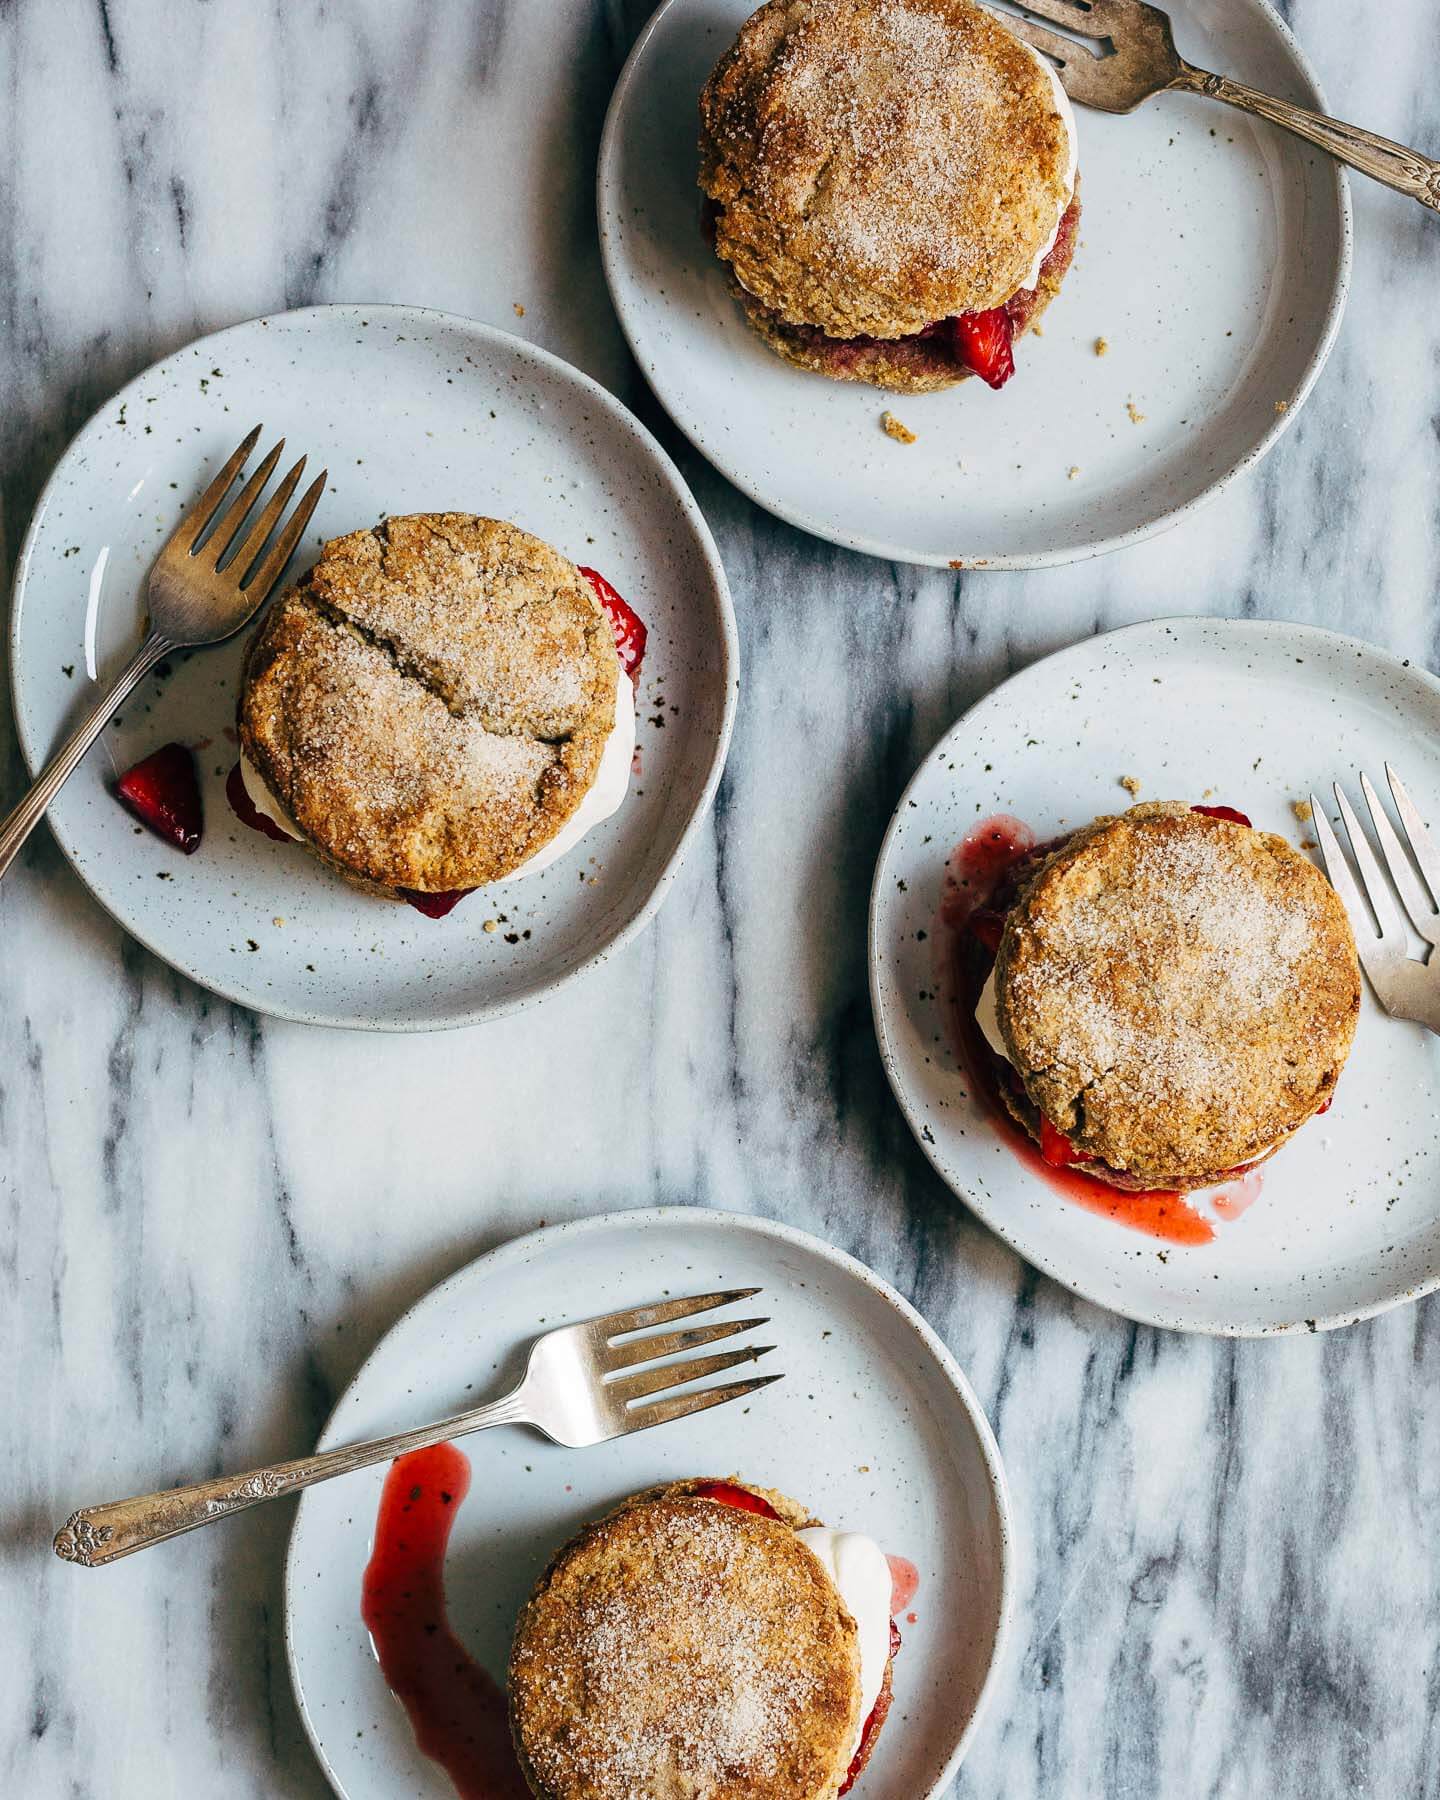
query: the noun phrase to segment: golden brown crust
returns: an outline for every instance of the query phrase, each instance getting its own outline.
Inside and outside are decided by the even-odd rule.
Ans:
[[[860,1701],[860,1669],[856,1627],[821,1564],[793,1533],[808,1517],[793,1500],[753,1486],[783,1517],[777,1521],[698,1496],[692,1480],[638,1494],[584,1530],[554,1558],[520,1615],[509,1672],[512,1729],[525,1778],[540,1800],[833,1800],[847,1772]]]
[[[311,573],[270,607],[247,648],[238,725],[243,751],[314,850],[339,871],[372,888],[441,892],[500,880],[549,841],[576,809],[593,782],[614,717],[618,666],[611,627],[587,582],[559,552],[509,523],[457,513],[404,516],[326,543]]]
[[[1007,918],[995,966],[999,1027],[1027,1100],[1080,1151],[1106,1165],[1089,1171],[1117,1186],[1182,1189],[1213,1185],[1270,1153],[1330,1099],[1353,1038],[1360,1002],[1359,963],[1344,906],[1316,868],[1283,839],[1173,803],[1146,803],[1080,830],[1038,868]]]
[[[1049,79],[1030,51],[971,0],[771,0],[749,19],[701,93],[701,186],[716,206],[715,247],[744,288],[783,323],[816,326],[833,337],[903,337],[939,319],[1001,305],[1019,289],[1068,202],[1069,142]]]
[[[959,363],[945,340],[923,337],[838,341],[808,328],[788,325],[732,280],[732,289],[750,324],[771,349],[798,367],[836,379],[866,383],[891,392],[914,394],[943,390],[970,378],[972,371]],[[1010,306],[1016,341],[1028,333],[1058,293],[1072,262],[1081,209],[1078,194],[1070,206],[1074,216],[1055,252],[1044,260],[1035,289],[1023,291]]]

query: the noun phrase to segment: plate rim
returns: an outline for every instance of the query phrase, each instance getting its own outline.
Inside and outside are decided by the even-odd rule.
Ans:
[[[45,822],[74,873],[92,899],[125,932],[166,965],[207,992],[255,1014],[310,1026],[401,1034],[472,1028],[542,1003],[626,947],[652,923],[709,813],[728,759],[738,707],[740,684],[740,650],[734,605],[723,563],[710,526],[677,465],[643,421],[594,377],[545,348],[470,315],[400,302],[345,301],[292,308],[250,317],[184,342],[158,357],[101,402],[68,441],[33,505],[10,583],[7,641],[11,703],[23,763],[32,781],[47,747],[32,744],[20,700],[25,689],[20,644],[25,592],[31,562],[57,486],[76,453],[104,423],[113,407],[151,378],[164,364],[235,334],[303,318],[353,316],[402,318],[464,331],[571,382],[621,426],[632,432],[654,463],[692,529],[716,596],[721,643],[721,719],[703,786],[672,851],[638,910],[566,971],[536,988],[440,1020],[388,1012],[358,1017],[276,1000],[264,1002],[200,971],[187,959],[160,945],[153,932],[120,917],[93,887],[62,829],[48,816]]]
[[[1340,1329],[1418,1300],[1440,1288],[1440,1266],[1424,1280],[1366,1305],[1275,1324],[1235,1322],[1211,1325],[1184,1320],[1095,1293],[1043,1249],[1020,1243],[1005,1209],[965,1188],[942,1167],[938,1143],[926,1143],[922,1129],[927,1123],[909,1097],[901,1077],[882,990],[881,912],[889,892],[882,892],[883,879],[912,794],[934,759],[992,699],[1044,666],[1089,654],[1122,638],[1209,628],[1250,638],[1286,636],[1323,645],[1334,652],[1359,652],[1403,679],[1418,678],[1440,701],[1440,679],[1422,664],[1360,638],[1307,622],[1208,615],[1169,615],[1135,622],[1070,643],[1016,670],[976,699],[923,754],[899,797],[881,843],[872,878],[867,921],[868,986],[877,1045],[890,1088],[914,1140],[947,1190],[1022,1260],[1076,1296],[1105,1311],[1144,1326],[1196,1336],[1227,1339],[1279,1338]]]
[[[673,1204],[610,1211],[538,1227],[494,1246],[441,1279],[392,1319],[337,1399],[316,1440],[316,1451],[326,1448],[341,1413],[391,1338],[425,1307],[487,1266],[491,1274],[557,1240],[589,1237],[620,1228],[683,1224],[698,1231],[752,1233],[809,1253],[855,1279],[892,1307],[916,1335],[955,1393],[975,1433],[997,1514],[999,1612],[988,1666],[969,1719],[936,1780],[918,1800],[933,1800],[942,1793],[965,1757],[1007,1667],[1017,1599],[1017,1527],[1010,1488],[995,1433],[971,1383],[944,1341],[910,1301],[880,1274],[849,1253],[800,1228],[764,1216]],[[309,1745],[340,1800],[351,1799],[326,1754],[308,1709],[297,1663],[294,1622],[299,1536],[307,1511],[308,1491],[302,1492],[287,1539],[282,1588],[286,1661],[296,1705]]]
[[[597,161],[595,195],[599,242],[606,285],[626,343],[651,392],[685,438],[722,476],[766,512],[820,540],[886,561],[951,570],[1015,571],[1058,567],[1094,559],[1162,535],[1215,499],[1268,454],[1302,410],[1330,356],[1344,316],[1350,288],[1353,262],[1353,206],[1346,166],[1332,157],[1332,194],[1338,228],[1339,244],[1320,331],[1288,408],[1275,415],[1262,434],[1199,493],[1144,524],[1082,545],[994,555],[970,554],[954,558],[918,551],[817,520],[802,507],[779,503],[730,459],[706,442],[701,427],[679,414],[656,383],[617,271],[620,256],[615,242],[622,233],[619,181],[612,176],[621,119],[636,84],[640,62],[665,17],[674,7],[694,0],[663,0],[634,41],[608,103]],[[1246,0],[1283,45],[1308,90],[1307,99],[1314,110],[1328,115],[1329,106],[1315,69],[1288,24],[1270,0]]]

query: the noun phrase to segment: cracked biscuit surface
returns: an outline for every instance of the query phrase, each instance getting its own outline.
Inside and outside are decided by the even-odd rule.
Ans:
[[[749,19],[710,77],[701,97],[701,187],[713,203],[715,250],[774,326],[812,326],[835,338],[908,336],[944,318],[999,306],[1017,293],[1068,203],[1069,138],[1049,78],[1030,51],[971,0],[771,0]]]
[[[584,1530],[553,1559],[520,1616],[509,1672],[512,1726],[523,1771],[539,1800],[833,1800],[845,1778],[860,1705],[860,1661],[855,1624],[817,1558],[793,1534],[811,1521],[794,1500],[731,1478],[766,1499],[781,1518],[771,1519],[700,1496],[700,1481],[679,1482],[639,1494]]]
[[[500,880],[546,844],[572,815],[593,783],[613,720],[619,668],[611,625],[584,577],[553,548],[508,522],[450,513],[407,515],[326,543],[314,568],[268,610],[246,651],[239,714],[241,748],[314,850],[341,873],[376,891],[444,892]]]
[[[1006,921],[996,962],[996,1009],[1000,1030],[1024,1093],[1006,1102],[1037,1137],[1041,1115],[1080,1152],[1099,1161],[1085,1171],[1120,1187],[1186,1189],[1210,1186],[1269,1155],[1330,1099],[1353,1038],[1360,1002],[1359,965],[1345,908],[1319,870],[1282,838],[1163,801],[1097,820],[1062,844],[1028,881]]]

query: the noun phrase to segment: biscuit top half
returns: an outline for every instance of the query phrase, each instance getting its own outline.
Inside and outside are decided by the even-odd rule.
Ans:
[[[545,844],[572,814],[592,784],[614,719],[619,668],[610,624],[586,581],[565,557],[513,524],[459,513],[402,516],[328,542],[311,572],[269,609],[246,654],[239,718],[242,747],[311,844],[351,873],[384,886],[434,891],[473,886],[502,877]]]
[[[716,205],[715,247],[743,287],[791,324],[812,325],[835,337],[908,335],[946,317],[1001,305],[1019,289],[1070,200],[1070,137],[1050,78],[1030,51],[971,0],[771,0],[751,18],[712,74],[701,97],[701,186]]]
[[[1342,903],[1316,867],[1282,838],[1171,803],[1151,803],[1087,826],[1041,865],[1007,920],[996,964],[996,1001],[1001,1031],[1026,1091],[1047,1118],[1081,1150],[1121,1170],[1227,1171],[1253,1160],[1299,1125],[1329,1098],[1348,1053],[1358,1016],[1360,988],[1356,947]]]
[[[526,1778],[541,1800],[833,1800],[846,1774],[860,1706],[860,1669],[856,1627],[825,1571],[788,1524],[695,1495],[680,1485],[638,1498],[589,1527],[557,1556],[520,1616],[510,1668],[512,1724]]]

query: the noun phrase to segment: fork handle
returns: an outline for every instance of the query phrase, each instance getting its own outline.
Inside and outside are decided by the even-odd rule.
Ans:
[[[129,1499],[84,1508],[72,1514],[52,1542],[59,1558],[88,1568],[99,1567],[249,1507],[347,1473],[495,1425],[530,1422],[522,1387],[504,1398],[455,1417],[390,1437],[351,1445],[235,1475],[221,1477]]]
[[[153,631],[149,632],[117,678],[70,734],[50,760],[27,793],[0,826],[0,875],[2,877],[58,792],[118,708],[139,682],[174,646],[166,639]]]
[[[1401,144],[1251,88],[1222,75],[1209,73],[1186,64],[1171,86],[1177,89],[1203,94],[1269,120],[1326,151],[1344,163],[1440,212],[1440,164]]]

